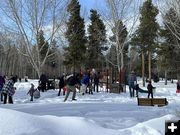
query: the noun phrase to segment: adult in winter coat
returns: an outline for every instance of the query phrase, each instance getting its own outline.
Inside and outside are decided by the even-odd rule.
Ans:
[[[2,91],[2,92],[4,96],[4,104],[8,103],[7,102],[7,98],[8,98],[8,102],[11,104],[13,104],[13,96],[15,92],[15,88],[14,85],[16,81],[17,83],[17,77],[16,76],[12,77],[9,81],[8,79],[7,83],[3,86]]]
[[[89,77],[87,73],[85,72],[83,75],[81,82],[81,87],[82,95],[84,95],[86,91],[86,89],[89,83],[90,78]]]
[[[43,93],[46,89],[46,85],[48,81],[47,76],[44,74],[43,73],[40,77],[39,84],[40,82],[41,89]]]
[[[79,87],[80,85],[80,83],[79,74],[74,73],[73,75],[68,78],[67,79],[67,85],[66,83],[67,92],[65,97],[64,102],[66,101],[71,91],[72,92],[73,92],[72,100],[77,100],[75,99],[76,95],[76,87]]]
[[[87,88],[88,86],[89,92],[89,94],[93,94],[93,85],[92,87],[93,77],[92,72],[88,71],[89,82],[88,85],[86,88],[86,94],[87,92]]]
[[[151,83],[151,82],[150,80],[147,86],[148,92],[148,99],[151,94],[151,98],[153,98],[153,88],[154,88]]]
[[[0,75],[0,97],[1,99],[0,100],[3,101],[3,98],[2,89],[5,83],[5,78],[4,77]]]
[[[135,86],[137,83],[137,79],[135,74],[134,71],[132,71],[129,76],[128,79],[129,87],[130,97],[134,97]]]
[[[96,92],[99,92],[98,88],[99,86],[99,82],[100,72],[97,73],[99,74],[94,74],[94,93],[96,88]]]
[[[60,96],[61,90],[62,89],[64,88],[65,84],[65,74],[64,74],[58,78],[59,80],[59,89],[58,96]],[[65,90],[63,90],[63,95],[65,95]]]
[[[31,83],[31,87],[28,92],[27,95],[29,94],[31,98],[30,101],[33,101],[34,91],[35,93],[34,84]]]

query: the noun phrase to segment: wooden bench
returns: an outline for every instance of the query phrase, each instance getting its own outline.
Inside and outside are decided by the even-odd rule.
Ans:
[[[148,98],[138,98],[138,105],[141,106],[153,106],[157,105],[159,107],[164,106],[168,104],[168,102],[166,98],[152,98],[154,99]]]

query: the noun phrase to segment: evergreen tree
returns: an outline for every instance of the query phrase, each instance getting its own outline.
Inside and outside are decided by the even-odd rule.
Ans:
[[[150,81],[151,79],[151,65],[152,53],[155,47],[156,42],[155,41],[156,39],[159,26],[157,22],[156,21],[156,17],[158,13],[158,9],[152,4],[152,0],[146,0],[143,4],[143,5],[140,9],[140,15],[141,13],[140,20],[140,24],[137,31],[137,38],[140,44],[141,51],[142,57],[142,72],[143,82],[143,86],[145,86],[144,71],[145,73],[144,59],[145,61],[144,55],[147,51],[148,55],[149,79]]]
[[[69,22],[68,20],[67,25],[66,38],[68,39],[69,45],[66,49],[65,47],[65,59],[64,64],[66,64],[68,66],[73,67],[73,71],[75,72],[75,70],[79,69],[83,64],[85,60],[86,47],[85,45],[87,41],[85,35],[85,29],[84,20],[80,15],[80,5],[78,1],[79,0],[71,0],[70,4],[68,6],[67,12],[68,11],[70,15],[69,18]]]
[[[44,36],[44,32],[41,30],[40,30],[37,36],[37,39],[38,43],[37,41],[38,45],[40,60],[42,61],[45,57],[48,50],[48,42],[46,42]]]
[[[175,27],[180,27],[180,21],[177,21],[176,16],[177,16],[176,13],[173,8],[169,8],[171,9],[166,13],[164,20],[164,29],[161,30],[161,35],[163,38],[164,39],[163,42],[160,47],[159,53],[158,53],[160,57],[161,65],[162,69],[165,71],[165,80],[166,78],[165,84],[167,84],[167,76],[168,72],[172,72],[173,71],[179,76],[178,74],[180,70],[179,68],[180,66],[180,52],[178,48],[177,47],[178,44],[180,44],[180,42],[173,33],[175,31],[171,31],[174,29],[178,30],[179,29],[174,28]],[[174,23],[172,26],[172,22],[175,23],[176,21],[176,25],[174,26]],[[173,29],[171,28],[169,27],[173,27],[173,28]]]
[[[98,66],[99,68],[100,59],[100,55],[102,55],[102,51],[107,48],[104,48],[103,46],[106,42],[106,33],[105,26],[103,22],[100,18],[100,16],[97,12],[97,11],[92,9],[92,10],[89,11],[91,12],[90,19],[91,23],[88,28],[88,39],[89,43],[88,41],[87,58],[88,58],[87,62],[87,66],[92,68],[93,67]]]

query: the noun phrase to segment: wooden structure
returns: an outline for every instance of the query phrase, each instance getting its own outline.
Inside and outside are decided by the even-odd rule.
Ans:
[[[138,105],[141,106],[153,106],[157,105],[159,107],[163,106],[168,105],[168,102],[166,98],[137,98],[138,102]]]
[[[108,92],[113,93],[119,93],[124,92],[126,86],[124,84],[114,83],[112,84],[110,84],[110,91]]]
[[[123,70],[119,73],[116,69],[112,68],[113,69],[104,69],[98,70],[97,68],[97,72],[101,73],[100,74],[100,86],[101,86],[105,85],[106,87],[106,91],[112,93],[117,93],[126,92],[125,79],[125,70]]]

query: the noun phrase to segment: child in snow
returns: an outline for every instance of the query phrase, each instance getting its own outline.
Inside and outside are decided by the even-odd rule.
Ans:
[[[153,91],[154,87],[152,85],[150,80],[147,86],[148,92],[148,99],[151,93],[151,98],[153,98]]]
[[[30,101],[33,101],[34,91],[35,93],[34,84],[31,83],[31,87],[28,92],[27,95],[29,94],[31,97]]]
[[[136,84],[135,87],[136,93],[136,97],[138,97],[139,88],[139,84]]]

